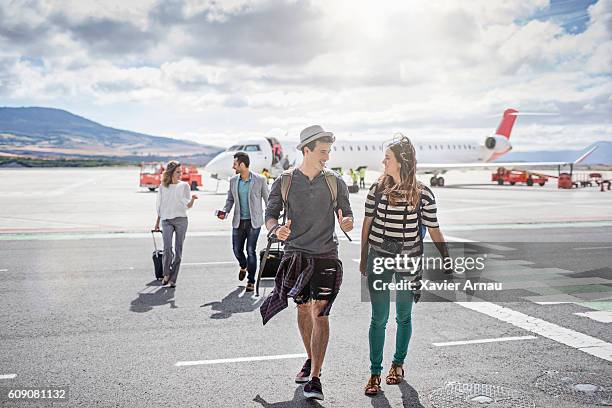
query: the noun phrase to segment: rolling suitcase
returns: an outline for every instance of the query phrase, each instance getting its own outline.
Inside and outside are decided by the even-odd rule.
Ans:
[[[156,243],[155,236],[155,232],[162,232],[153,230],[151,231],[153,238],[154,248],[155,248],[152,255],[154,267],[155,277],[158,281],[163,279],[163,250],[158,250]]]
[[[268,242],[265,250],[260,251],[260,263],[256,283],[256,296],[259,296],[259,292],[260,280],[263,278],[275,278],[284,252],[281,248],[281,241],[277,240],[275,236],[268,234]],[[276,249],[271,249],[271,245],[276,241],[278,245]]]

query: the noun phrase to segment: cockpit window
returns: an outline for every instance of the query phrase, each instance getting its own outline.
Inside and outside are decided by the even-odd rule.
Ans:
[[[260,151],[260,149],[259,145],[248,145],[244,146],[244,151],[247,152],[253,152]]]
[[[243,150],[244,146],[242,145],[234,145],[227,149],[229,151],[238,151]]]

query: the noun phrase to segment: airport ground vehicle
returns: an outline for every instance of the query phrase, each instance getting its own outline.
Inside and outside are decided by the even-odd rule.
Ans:
[[[603,177],[601,173],[589,173],[588,178],[589,176],[589,180],[599,186],[602,181],[603,181]]]
[[[164,170],[164,165],[160,163],[141,163],[140,180],[140,187],[146,187],[151,191],[155,191],[161,183],[162,174]],[[192,191],[196,190],[202,186],[202,177],[199,173],[197,167],[193,165],[182,165],[181,181],[185,181],[189,184]]]
[[[503,167],[499,167],[495,173],[492,173],[492,181],[496,182],[500,185],[507,183],[511,185],[515,185],[517,183],[525,183],[526,185],[531,186],[534,184],[538,184],[543,187],[548,180],[548,177],[543,175],[531,173],[527,171],[521,170],[510,170]]]
[[[578,185],[573,182],[572,175],[571,173],[560,173],[558,179],[558,188],[561,189],[571,189],[575,186],[576,188]]]

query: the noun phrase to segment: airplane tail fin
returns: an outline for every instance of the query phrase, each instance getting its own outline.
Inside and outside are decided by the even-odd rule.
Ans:
[[[504,111],[502,119],[496,131],[496,135],[501,135],[509,139],[510,137],[511,131],[516,120],[518,111],[514,109],[510,108]]]

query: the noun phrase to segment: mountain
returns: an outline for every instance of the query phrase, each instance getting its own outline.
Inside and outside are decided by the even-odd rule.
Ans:
[[[177,157],[194,157],[200,165],[209,160],[222,150],[218,147],[164,137],[150,135],[108,127],[60,109],[36,107],[0,107],[0,152],[38,157],[83,157],[99,158],[104,157],[134,161],[145,160],[161,160]]]
[[[600,164],[612,164],[612,141],[599,141],[588,146],[580,150],[566,150],[536,151],[520,152],[512,151],[502,157],[496,161],[501,163],[506,162],[535,161],[563,161],[572,162],[578,158],[583,154],[596,145],[599,147],[581,163],[589,165]]]

